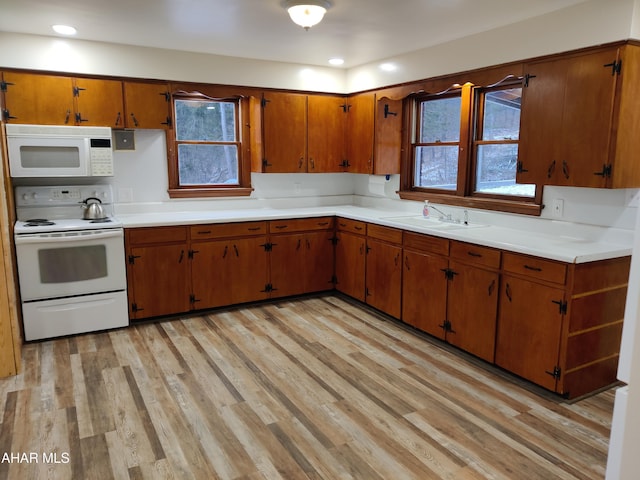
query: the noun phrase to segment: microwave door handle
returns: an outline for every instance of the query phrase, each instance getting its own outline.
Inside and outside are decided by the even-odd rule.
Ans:
[[[123,234],[122,230],[113,230],[115,231],[93,233],[89,234],[82,234],[78,232],[67,232],[64,234],[53,236],[50,234],[39,234],[17,235],[15,237],[15,244],[52,243],[75,242],[86,240],[86,241],[90,241],[111,238],[122,238]]]

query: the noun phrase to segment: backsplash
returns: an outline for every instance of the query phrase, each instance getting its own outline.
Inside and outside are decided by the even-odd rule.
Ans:
[[[285,207],[313,206],[357,202],[419,214],[422,206],[417,202],[401,201],[396,193],[399,187],[399,175],[390,175],[388,182],[384,177],[359,174],[252,174],[252,184],[255,190],[250,197],[198,200],[170,199],[167,193],[168,183],[166,159],[166,146],[164,132],[159,130],[135,130],[135,151],[114,151],[115,176],[110,180],[119,212],[158,208],[176,211],[184,209],[208,209]],[[550,220],[619,228],[626,230],[634,230],[637,209],[632,200],[638,189],[610,190],[545,186],[543,202],[549,207],[544,209],[540,218]],[[550,206],[555,198],[563,200],[562,218],[553,217]],[[491,213],[505,216],[507,221],[513,221],[521,215]]]

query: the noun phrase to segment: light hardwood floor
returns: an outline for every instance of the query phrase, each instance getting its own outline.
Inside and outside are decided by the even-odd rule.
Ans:
[[[0,456],[0,479],[163,479],[429,479],[596,479],[604,477],[614,393],[612,389],[570,404],[451,349],[377,313],[339,296],[319,296],[218,311],[210,314],[25,345],[23,353],[23,374],[0,381]]]

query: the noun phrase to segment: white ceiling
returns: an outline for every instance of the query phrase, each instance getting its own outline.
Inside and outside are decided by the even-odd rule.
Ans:
[[[495,28],[580,3],[584,0],[334,0],[322,23],[306,31],[292,23],[281,4],[282,0],[0,0],[0,31],[41,35],[56,35],[50,30],[53,24],[74,25],[78,30],[76,37],[81,39],[275,61],[326,66],[330,57],[343,57],[347,68],[369,63]]]

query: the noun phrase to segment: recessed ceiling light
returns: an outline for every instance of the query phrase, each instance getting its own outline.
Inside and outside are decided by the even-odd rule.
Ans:
[[[395,71],[397,69],[396,65],[395,65],[391,63],[384,63],[379,66],[379,67],[381,70],[389,72]]]
[[[73,26],[61,25],[53,25],[52,28],[56,33],[63,35],[75,35],[77,32],[76,28],[72,27]]]
[[[344,64],[344,59],[340,58],[333,58],[329,59],[329,64],[336,66],[338,66]]]

